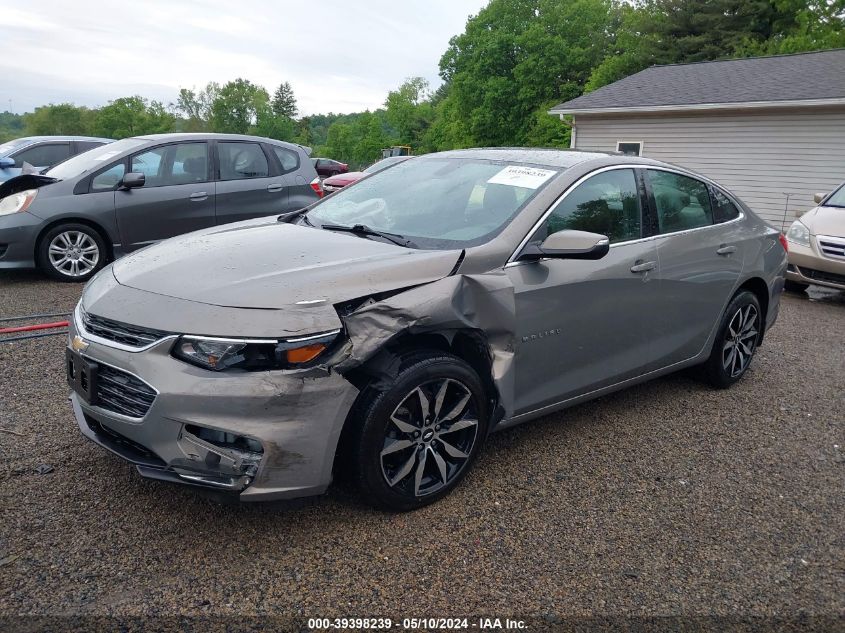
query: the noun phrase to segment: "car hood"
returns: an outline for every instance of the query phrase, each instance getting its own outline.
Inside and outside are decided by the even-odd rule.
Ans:
[[[273,309],[322,303],[334,304],[375,294],[431,282],[449,275],[458,261],[460,251],[427,251],[411,249],[358,236],[268,220],[264,218],[200,231],[161,242],[116,261],[112,269],[118,284],[160,295],[224,307]]]
[[[813,235],[824,235],[841,237],[845,237],[845,208],[833,207],[819,206],[812,209],[800,217],[801,222],[805,224]]]
[[[344,186],[350,184],[359,180],[366,175],[364,172],[349,172],[331,177],[324,179],[324,184],[339,186]]]
[[[25,174],[21,175],[21,169],[11,168],[0,171],[0,198],[6,197],[15,193],[29,189],[37,189],[44,186],[58,182],[58,179],[39,174]],[[13,174],[7,179],[5,173],[18,172]]]

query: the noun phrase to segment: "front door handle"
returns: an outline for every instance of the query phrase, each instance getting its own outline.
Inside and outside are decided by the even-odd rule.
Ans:
[[[644,262],[638,259],[634,266],[630,268],[631,273],[636,273],[647,272],[655,269],[658,264],[654,261],[650,261]]]
[[[207,200],[208,196],[207,192],[202,191],[200,192],[195,192],[190,194],[189,199],[193,201],[202,201]]]
[[[729,246],[723,244],[717,249],[716,253],[720,255],[729,255],[735,253],[737,249],[735,246]]]
[[[282,184],[271,184],[267,186],[267,191],[272,193],[273,192],[277,192],[282,190],[283,186]]]

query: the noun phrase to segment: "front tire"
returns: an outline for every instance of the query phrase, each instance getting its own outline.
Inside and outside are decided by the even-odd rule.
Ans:
[[[755,294],[746,290],[738,293],[730,302],[722,318],[710,356],[704,366],[705,377],[712,386],[723,389],[737,382],[745,373],[750,365],[762,332],[762,310]]]
[[[358,486],[364,499],[375,506],[394,511],[409,511],[428,505],[447,495],[461,481],[477,458],[487,434],[489,420],[488,399],[481,381],[475,371],[465,361],[440,351],[412,355],[403,363],[397,376],[386,389],[365,388],[353,412],[359,427],[351,447],[351,464],[355,470]]]
[[[39,243],[37,251],[38,266],[49,276],[60,281],[71,282],[83,282],[88,280],[101,268],[106,264],[107,252],[104,241],[98,232],[89,226],[77,223],[66,223],[52,228],[43,237]]]

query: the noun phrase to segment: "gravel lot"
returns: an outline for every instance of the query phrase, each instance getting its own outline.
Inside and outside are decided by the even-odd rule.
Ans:
[[[227,504],[189,489],[141,480],[133,468],[85,440],[78,432],[70,410],[63,372],[63,336],[0,345],[0,533],[0,616],[70,614],[140,616],[162,614],[309,617],[357,616],[430,617],[459,615],[532,618],[540,624],[590,616],[698,616],[811,618],[803,629],[836,627],[845,611],[845,295],[827,294],[815,298],[785,295],[780,318],[744,380],[727,392],[715,392],[685,375],[671,376],[493,436],[474,471],[457,491],[437,505],[406,515],[384,514],[356,504],[341,487],[320,498],[299,503],[252,505]],[[72,309],[81,288],[50,282],[33,273],[0,273],[0,317]],[[39,464],[51,464],[53,473],[37,474]],[[6,620],[10,627],[25,628],[25,621]]]

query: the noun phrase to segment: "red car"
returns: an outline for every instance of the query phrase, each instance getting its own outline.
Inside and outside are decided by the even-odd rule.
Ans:
[[[348,172],[348,165],[332,159],[322,158],[312,158],[312,161],[319,176],[324,177],[329,177]]]
[[[396,156],[383,159],[375,163],[363,171],[348,172],[327,178],[323,181],[323,190],[327,195],[372,174],[387,169],[412,157],[408,156]]]

